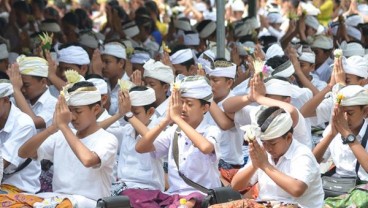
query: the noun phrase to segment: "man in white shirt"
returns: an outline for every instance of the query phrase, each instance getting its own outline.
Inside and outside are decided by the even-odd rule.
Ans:
[[[320,35],[319,37],[318,35],[312,44],[311,47],[314,52],[316,56],[315,65],[315,69],[314,73],[318,75],[319,79],[323,81],[328,82],[331,76],[332,70],[330,66],[332,63],[333,65],[333,59],[330,58],[332,49],[333,49],[333,44],[332,39],[326,36]]]
[[[16,171],[27,159],[20,158],[17,154],[19,147],[36,134],[34,123],[30,117],[19,109],[13,104],[11,103],[9,98],[13,93],[13,88],[9,80],[1,79],[0,82],[0,130],[0,137],[2,149],[2,159],[4,166],[4,175],[1,187],[1,190],[7,192],[22,192],[35,193],[40,190],[39,176],[41,172],[40,163],[35,161],[31,162],[24,168],[22,170]]]

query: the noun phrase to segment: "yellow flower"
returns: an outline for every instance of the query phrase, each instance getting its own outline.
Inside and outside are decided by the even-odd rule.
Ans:
[[[70,69],[65,71],[65,76],[67,80],[67,81],[69,84],[73,84],[79,82],[81,78],[81,77],[77,71]]]
[[[340,105],[342,100],[344,99],[344,95],[340,94],[339,93],[336,97],[336,103]]]
[[[203,68],[201,63],[198,63],[198,69],[202,70],[201,69]]]
[[[165,52],[170,53],[171,53],[171,49],[164,43],[166,42],[162,42],[162,48]]]
[[[135,86],[134,83],[131,82],[127,80],[123,80],[119,79],[118,82],[119,87],[120,85],[120,90],[123,91],[128,91],[133,87]]]

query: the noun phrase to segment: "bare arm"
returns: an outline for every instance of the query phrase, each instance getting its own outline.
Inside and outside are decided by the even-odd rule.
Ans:
[[[330,131],[321,141],[321,142],[317,144],[315,148],[313,149],[313,153],[318,163],[321,163],[323,160],[323,156],[332,140],[333,140],[336,134],[335,135]]]
[[[247,94],[243,96],[237,96],[231,97],[225,100],[223,104],[224,111],[227,113],[234,113],[240,110],[247,105],[251,104],[252,102]]]
[[[235,126],[234,123],[234,121],[227,116],[218,106],[215,102],[212,102],[210,107],[210,111],[209,111],[212,117],[220,128],[223,130],[228,130]]]
[[[250,165],[250,166],[244,169],[242,169],[236,173],[231,182],[231,187],[235,190],[243,190],[247,187],[249,186],[249,182],[251,178],[256,172],[257,169],[252,166],[254,165]]]
[[[332,86],[328,84],[326,87],[315,95],[314,95],[312,99],[311,99],[302,106],[300,110],[301,114],[306,118],[316,116],[316,110],[318,106],[324,99],[326,94],[331,91],[332,87]]]

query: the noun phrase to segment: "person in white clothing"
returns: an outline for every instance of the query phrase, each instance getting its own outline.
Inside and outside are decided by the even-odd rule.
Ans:
[[[245,132],[244,138],[249,142],[249,152],[251,161],[235,175],[231,185],[236,191],[258,182],[259,194],[258,198],[261,200],[274,200],[289,203],[295,203],[304,208],[309,208],[322,207],[324,195],[322,185],[318,164],[311,151],[305,146],[293,139],[293,120],[291,115],[278,107],[269,107],[257,113],[257,122],[246,126],[242,127]],[[258,140],[261,140],[262,146],[260,145]]]
[[[356,163],[360,162],[360,167],[358,170],[358,177],[363,181],[368,181],[368,167],[366,162],[368,157],[368,147],[363,147],[361,143],[364,136],[367,132],[368,98],[368,91],[362,87],[357,85],[350,85],[341,89],[338,94],[330,124],[326,129],[323,135],[321,142],[314,148],[313,153],[319,163],[331,157],[336,167],[336,175],[340,177],[356,177]]]
[[[141,153],[150,152],[154,157],[159,158],[167,155],[168,159],[169,189],[166,191],[167,195],[160,192],[155,194],[156,197],[142,195],[140,200],[134,200],[133,206],[142,207],[138,204],[145,202],[146,208],[150,203],[154,206],[165,206],[173,204],[179,206],[179,198],[187,198],[187,207],[199,207],[204,197],[204,193],[198,190],[185,182],[179,172],[183,174],[192,181],[201,185],[207,188],[213,188],[221,186],[219,178],[218,165],[218,147],[217,140],[219,139],[220,131],[216,126],[209,125],[203,118],[208,109],[213,96],[209,81],[203,76],[195,76],[184,77],[180,82],[178,79],[173,88],[170,103],[166,118],[161,121],[161,123],[143,135],[136,145],[136,150]],[[164,132],[161,131],[172,122],[176,123]],[[166,201],[160,201],[165,197]]]
[[[73,206],[84,207],[95,207],[98,198],[110,196],[110,191],[112,180],[112,173],[118,146],[118,142],[114,135],[107,132],[99,127],[96,120],[101,99],[100,93],[92,83],[86,82],[76,82],[78,83],[68,85],[59,98],[56,107],[53,123],[43,131],[34,136],[19,148],[18,155],[23,158],[44,159],[51,160],[54,164],[53,189],[53,193],[40,193],[38,196],[45,198],[56,196],[70,200]],[[71,129],[69,125],[70,121],[75,129]]]
[[[26,159],[20,158],[17,154],[19,147],[36,134],[36,131],[34,123],[28,115],[24,113],[11,102],[9,97],[13,94],[13,87],[9,80],[5,79],[0,79],[0,140],[2,161],[4,170],[4,176],[1,185],[1,191],[8,193],[20,192],[35,193],[40,190],[39,176],[41,172],[40,163],[35,161],[31,162],[21,170],[18,169],[21,165],[25,163]]]

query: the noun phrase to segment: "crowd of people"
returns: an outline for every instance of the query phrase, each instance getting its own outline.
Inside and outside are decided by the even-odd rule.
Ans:
[[[255,1],[255,15],[248,14],[249,2],[241,0],[228,0],[225,6],[225,38],[224,57],[217,56],[216,31],[216,0],[182,0],[178,1],[146,0],[117,1],[113,0],[46,1],[42,0],[0,0],[0,207],[95,207],[99,198],[122,195],[129,197],[131,206],[136,208],[177,207],[185,202],[186,207],[200,207],[206,195],[205,190],[229,185],[247,198],[292,203],[304,208],[326,207],[321,174],[333,167],[335,177],[357,177],[361,183],[368,181],[368,147],[362,143],[368,132],[368,1],[344,0],[281,0]]]

